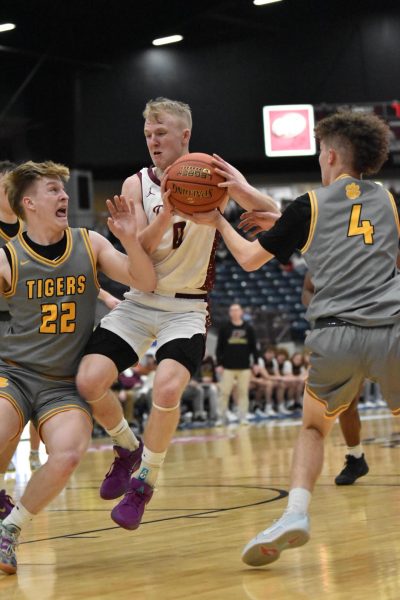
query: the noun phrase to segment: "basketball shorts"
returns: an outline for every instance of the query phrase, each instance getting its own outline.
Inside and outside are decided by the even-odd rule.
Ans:
[[[9,400],[19,414],[20,420],[20,434],[30,419],[40,433],[40,428],[46,420],[59,413],[76,409],[84,411],[91,421],[91,407],[80,397],[74,382],[66,380],[54,380],[22,367],[10,365],[0,359],[0,396]]]
[[[392,326],[372,327],[363,327],[352,325],[347,325],[314,329],[308,335],[305,341],[305,349],[310,352],[310,369],[306,388],[311,396],[325,404],[327,417],[334,417],[346,410],[359,391],[364,379],[369,379],[378,383],[391,411],[396,415],[400,415],[400,323]]]
[[[171,358],[183,364],[191,373],[195,371],[203,356],[206,331],[207,303],[192,302],[175,300],[174,305],[169,301],[168,310],[164,310],[125,299],[112,311],[103,318],[100,323],[100,328],[108,330],[115,334],[130,346],[140,360],[156,340],[156,357],[158,361],[167,358]],[[96,353],[96,345],[90,341],[84,354]],[[114,360],[119,371],[132,365],[131,363],[127,365],[119,364]],[[194,361],[189,360],[191,353]],[[124,350],[127,359],[129,354]],[[175,341],[179,341],[179,348]],[[98,348],[97,352],[102,353]],[[100,339],[100,334],[96,336]]]

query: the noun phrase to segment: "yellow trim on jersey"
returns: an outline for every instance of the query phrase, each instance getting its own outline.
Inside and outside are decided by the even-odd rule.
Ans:
[[[90,412],[81,406],[77,404],[70,404],[54,408],[50,410],[41,417],[38,422],[38,432],[41,438],[40,429],[46,421],[60,413],[65,412],[72,410],[80,410],[86,415],[89,420],[91,425],[93,424],[93,420]]]
[[[19,218],[18,217],[17,221],[19,225],[19,229],[16,235],[11,237],[9,236],[4,232],[2,228],[0,228],[0,237],[1,237],[7,242],[8,242],[18,235],[22,231],[23,227],[23,221]]]
[[[7,243],[7,247],[10,253],[11,259],[11,279],[10,288],[8,291],[4,291],[3,294],[4,297],[10,297],[14,295],[16,290],[18,279],[18,263],[17,254],[15,249],[12,243]]]
[[[20,423],[20,427],[18,433],[11,439],[16,439],[22,432],[24,428],[25,421],[24,416],[24,414],[21,408],[15,398],[6,392],[0,391],[0,397],[2,397],[9,401],[16,410],[17,413],[19,417]]]
[[[334,182],[338,181],[342,179],[348,178],[352,178],[352,176],[348,174],[344,173],[340,175],[334,180]]]
[[[80,232],[82,236],[85,245],[88,252],[89,258],[91,262],[92,266],[95,285],[96,285],[98,289],[100,289],[100,285],[98,281],[97,275],[97,271],[96,262],[94,255],[93,250],[89,236],[89,234],[87,230],[83,228],[80,228]]]
[[[328,402],[320,398],[313,392],[312,392],[307,383],[305,387],[305,391],[309,394],[311,398],[317,401],[325,407],[326,411],[324,416],[328,419],[336,418],[339,414],[347,410],[351,403],[344,404],[336,408],[332,411],[328,411]]]
[[[36,260],[41,263],[51,266],[57,266],[65,262],[69,257],[71,253],[73,244],[72,243],[72,235],[69,226],[65,231],[67,240],[66,247],[65,251],[61,257],[55,260],[50,260],[36,253],[25,241],[21,233],[18,234],[18,239],[25,252],[31,256]]]
[[[399,237],[400,237],[400,226],[398,210],[393,196],[389,190],[386,190],[387,193],[393,209],[395,220]]]
[[[316,225],[318,216],[318,205],[316,195],[314,191],[310,191],[312,192],[308,192],[310,200],[311,208],[311,218],[309,231],[308,238],[306,243],[300,251],[303,255],[307,251],[313,239]]]

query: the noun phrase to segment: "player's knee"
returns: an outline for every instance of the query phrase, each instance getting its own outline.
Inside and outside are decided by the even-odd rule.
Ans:
[[[114,374],[110,375],[107,371],[97,369],[87,364],[86,369],[83,365],[79,370],[76,379],[76,386],[81,396],[89,403],[94,402],[104,395],[111,386],[114,378]]]
[[[57,453],[48,458],[54,463],[60,478],[64,479],[68,477],[72,474],[79,464],[82,458],[84,452],[82,452],[78,447],[73,449],[66,450]]]
[[[307,430],[316,440],[321,439],[325,439],[329,433],[331,429],[331,425],[329,421],[324,422],[322,421],[315,421],[311,423],[305,424],[304,423],[303,428]]]
[[[160,406],[164,408],[170,408],[174,407],[179,404],[182,392],[182,388],[172,381],[168,381],[170,382],[165,382],[165,385],[158,386],[157,390],[153,390],[153,402]]]

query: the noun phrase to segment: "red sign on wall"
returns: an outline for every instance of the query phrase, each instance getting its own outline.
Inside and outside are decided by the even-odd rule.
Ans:
[[[312,105],[282,105],[280,106],[263,106],[263,113],[265,148],[266,155],[270,157],[285,156],[299,156],[312,155],[316,154],[316,144],[313,131],[314,129],[314,110]]]

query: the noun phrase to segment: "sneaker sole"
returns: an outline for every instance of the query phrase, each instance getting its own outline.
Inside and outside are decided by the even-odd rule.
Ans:
[[[310,538],[309,533],[303,529],[294,529],[284,533],[273,541],[267,542],[258,541],[248,547],[246,547],[242,555],[242,561],[246,564],[252,566],[263,566],[272,563],[279,559],[281,552],[285,550],[302,546],[308,542]]]

